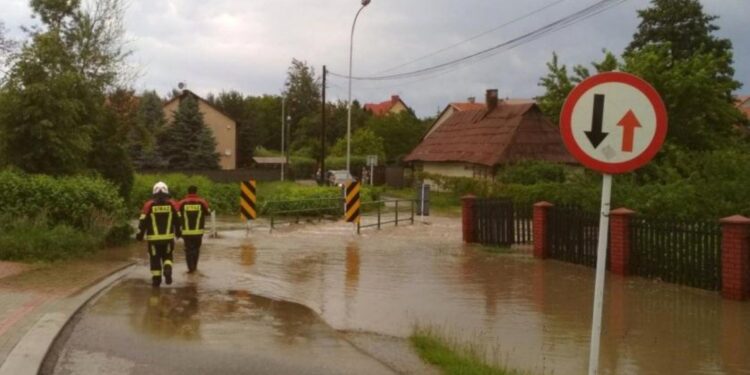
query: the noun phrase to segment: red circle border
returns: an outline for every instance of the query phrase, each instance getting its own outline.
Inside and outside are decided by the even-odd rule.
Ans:
[[[666,137],[668,125],[666,106],[658,93],[649,83],[634,75],[621,72],[606,72],[588,78],[575,87],[568,96],[563,106],[560,118],[560,129],[563,140],[569,152],[586,167],[606,174],[620,174],[630,172],[648,163],[659,151]],[[622,83],[631,86],[642,92],[647,98],[653,107],[656,115],[656,128],[654,137],[648,147],[638,156],[630,160],[619,163],[609,163],[598,160],[591,157],[579,147],[573,136],[572,129],[572,113],[575,106],[582,96],[591,89],[598,85],[612,82]]]

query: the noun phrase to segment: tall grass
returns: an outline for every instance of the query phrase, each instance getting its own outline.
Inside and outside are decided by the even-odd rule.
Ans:
[[[95,251],[104,243],[107,236],[107,232],[102,225],[95,224],[89,225],[85,228],[76,228],[66,224],[51,224],[43,215],[36,218],[15,218],[11,220],[4,220],[0,228],[0,259],[7,260],[35,262],[44,262],[61,260],[79,257],[89,254]]]
[[[409,340],[421,358],[427,362],[437,367],[446,375],[520,375],[523,373],[490,363],[486,357],[486,351],[483,346],[462,344],[458,340],[449,338],[442,332],[434,327],[416,326]]]

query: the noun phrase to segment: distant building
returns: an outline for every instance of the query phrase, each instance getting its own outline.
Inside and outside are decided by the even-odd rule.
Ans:
[[[188,96],[192,96],[198,102],[199,110],[203,115],[205,123],[212,132],[216,141],[216,152],[220,154],[219,164],[221,169],[226,170],[232,170],[236,169],[237,161],[237,122],[225,113],[207,101],[196,94],[188,90],[183,90],[181,95],[175,97],[165,103],[163,109],[166,119],[170,124],[174,118],[174,114],[178,109],[180,102]]]
[[[736,98],[735,104],[738,109],[745,114],[745,115],[749,120],[750,118],[750,96],[740,96]]]
[[[481,103],[477,103],[475,97],[470,97],[467,102],[456,102],[448,104],[444,110],[440,113],[435,121],[424,136],[427,137],[440,127],[443,123],[455,113],[458,112],[470,110],[480,110],[485,109],[485,104]]]
[[[535,102],[528,100],[499,100],[497,90],[487,90],[487,105],[480,108],[475,105],[470,109],[462,110],[461,106],[448,107],[433,125],[422,141],[404,160],[413,164],[417,170],[433,174],[455,177],[494,178],[498,168],[503,165],[525,160],[540,160],[572,164],[576,161],[566,150],[558,129],[543,114]],[[443,118],[449,110],[452,114]]]
[[[364,110],[371,112],[374,116],[378,117],[385,116],[389,114],[397,114],[408,110],[409,109],[403,101],[398,95],[393,95],[389,101],[378,103],[368,103],[364,105]]]

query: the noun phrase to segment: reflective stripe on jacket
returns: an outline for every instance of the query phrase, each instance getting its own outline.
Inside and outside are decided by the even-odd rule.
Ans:
[[[175,233],[179,231],[180,224],[180,216],[175,203],[169,200],[149,200],[144,206],[141,213],[139,225],[141,231],[145,232],[148,241],[156,241],[173,240],[175,237]]]
[[[179,208],[182,218],[182,234],[186,236],[198,236],[203,235],[205,226],[205,220],[206,216],[210,215],[209,205],[205,200],[196,194],[188,194],[179,204]]]

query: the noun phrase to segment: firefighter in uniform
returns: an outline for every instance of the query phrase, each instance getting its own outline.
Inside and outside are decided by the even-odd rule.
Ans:
[[[153,198],[144,204],[139,221],[139,232],[136,237],[139,241],[144,239],[144,233],[148,242],[148,248],[152,278],[153,287],[159,287],[163,278],[167,285],[172,284],[172,271],[174,239],[181,237],[181,222],[177,203],[170,199],[167,184],[158,181],[153,188]]]
[[[196,186],[190,186],[186,197],[179,202],[179,210],[182,217],[182,236],[185,246],[185,256],[188,268],[188,273],[192,273],[196,271],[204,232],[206,217],[210,215],[210,210],[208,202],[197,194],[198,190]]]

